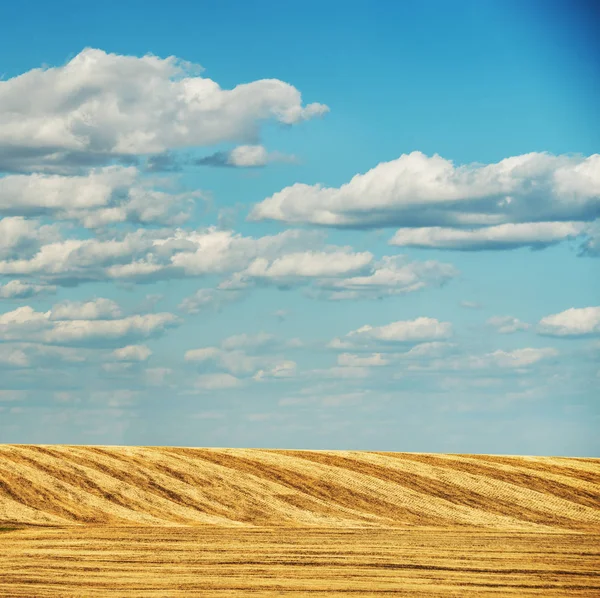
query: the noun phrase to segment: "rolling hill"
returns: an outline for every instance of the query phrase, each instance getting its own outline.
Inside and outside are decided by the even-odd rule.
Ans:
[[[87,525],[128,526],[302,526],[346,528],[456,527],[523,531],[600,533],[600,459],[364,452],[237,449],[202,449],[159,447],[107,447],[48,445],[0,445],[0,526],[48,526]]]

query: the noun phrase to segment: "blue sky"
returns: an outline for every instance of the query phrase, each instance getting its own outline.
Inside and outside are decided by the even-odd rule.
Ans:
[[[600,143],[597,8],[590,2],[304,2],[295,6],[275,2],[27,2],[0,7],[0,442],[272,447],[599,456],[600,310]]]

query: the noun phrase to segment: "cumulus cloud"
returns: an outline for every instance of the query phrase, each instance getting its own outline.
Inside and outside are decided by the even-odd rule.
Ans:
[[[290,378],[296,376],[297,364],[293,361],[289,360],[285,360],[277,363],[267,369],[262,369],[256,372],[253,377],[254,380],[259,381],[271,378]]]
[[[284,189],[255,206],[251,216],[255,219],[270,219],[290,222],[345,226],[419,226],[438,225],[485,226],[513,222],[544,222],[556,220],[593,220],[600,212],[600,154],[587,157],[533,153],[504,159],[495,164],[472,164],[457,166],[437,155],[429,157],[419,152],[412,152],[392,161],[380,164],[365,174],[358,174],[339,188],[329,188],[318,185],[296,184]]]
[[[404,256],[385,256],[380,260],[373,263],[368,274],[338,279],[322,279],[317,282],[317,286],[325,292],[325,298],[332,300],[357,299],[371,299],[414,292],[429,287],[441,286],[459,275],[458,270],[452,265],[435,261],[411,262]]]
[[[270,260],[263,258],[256,258],[241,275],[257,280],[285,282],[304,278],[329,277],[341,276],[361,271],[372,262],[373,256],[370,252],[355,253],[348,249],[328,251],[309,251],[292,253]]]
[[[481,309],[482,305],[477,302],[464,300],[460,302],[460,306],[466,309]]]
[[[80,365],[92,360],[94,351],[84,347],[72,347],[44,344],[39,342],[17,341],[9,341],[0,344],[0,363],[12,364],[13,368],[39,368],[69,365]],[[5,356],[4,361],[1,355]]]
[[[253,168],[266,166],[268,163],[277,162],[283,162],[292,163],[297,162],[297,158],[292,155],[288,155],[278,152],[268,152],[264,146],[260,145],[241,145],[228,152],[218,152],[195,161],[196,164],[214,166],[246,168]]]
[[[581,246],[580,247],[580,255],[585,255],[593,257],[597,257],[600,256],[600,219],[598,219],[586,226],[585,233],[586,237]]]
[[[252,142],[258,137],[261,123],[271,119],[289,126],[328,112],[327,106],[316,103],[303,106],[300,92],[291,85],[276,79],[265,79],[238,85],[230,90],[223,89],[213,80],[200,76],[200,67],[173,57],[161,58],[150,55],[139,57],[110,54],[98,49],[87,48],[61,67],[33,69],[17,77],[0,82],[0,166],[6,170],[43,169],[58,170],[79,165],[93,165],[111,159],[144,154],[159,154],[169,149],[212,145],[231,141]]]
[[[69,285],[90,280],[116,280],[145,281],[226,273],[243,269],[257,257],[272,258],[304,247],[321,237],[309,232],[289,230],[275,235],[258,238],[244,237],[231,231],[222,231],[210,226],[206,229],[192,231],[163,229],[159,230],[140,229],[124,233],[117,232],[104,238],[63,239],[44,244],[32,256],[12,255],[12,259],[2,259],[0,244],[0,274],[16,276],[38,276],[46,282]]]
[[[283,189],[256,205],[249,216],[253,220],[275,220],[291,223],[341,227],[370,228],[401,226],[392,243],[399,245],[456,249],[506,249],[525,246],[539,248],[581,235],[588,235],[582,250],[591,254],[595,252],[594,227],[588,224],[600,217],[600,155],[595,154],[588,157],[542,153],[533,153],[507,158],[495,164],[470,164],[457,166],[437,155],[429,157],[417,151],[389,162],[381,163],[366,173],[356,175],[339,189],[298,183]]]
[[[589,335],[600,334],[600,307],[588,307],[584,308],[571,308],[557,314],[550,315],[541,319],[538,325],[537,329],[540,334],[544,335],[560,337],[575,337]]]
[[[376,353],[366,356],[361,356],[349,353],[343,353],[337,356],[337,362],[339,366],[350,367],[369,367],[384,366],[389,364],[390,360],[385,357],[380,353]]]
[[[504,368],[519,368],[532,365],[544,359],[557,356],[559,352],[553,348],[524,348],[511,351],[498,350],[484,356],[482,365],[489,364]]]
[[[263,347],[266,345],[273,344],[275,340],[275,336],[271,334],[263,332],[260,332],[254,335],[245,333],[228,337],[221,342],[221,347],[227,350],[253,348]]]
[[[50,311],[49,320],[89,320],[112,319],[119,318],[122,314],[121,310],[118,304],[111,300],[104,298],[98,298],[90,301],[82,302],[64,301],[54,305]]]
[[[237,376],[251,376],[256,375],[261,369],[266,377],[268,372],[272,372],[276,371],[278,366],[286,362],[278,356],[270,355],[259,355],[249,354],[245,351],[240,349],[225,349],[217,347],[205,347],[187,351],[184,356],[185,361],[189,363],[195,363],[203,365],[202,370],[207,368],[222,370]]]
[[[28,368],[31,362],[29,357],[26,352],[19,348],[8,345],[0,345],[0,367],[16,368]]]
[[[177,317],[169,313],[134,315],[109,319],[57,319],[57,314],[51,310],[47,312],[37,312],[28,305],[0,315],[0,341],[31,341],[59,345],[98,344],[102,345],[121,344],[125,341],[141,338],[148,338],[161,334],[169,327],[176,326],[179,322]],[[81,314],[88,313],[94,314],[92,308],[85,304],[80,304]],[[69,316],[60,310],[65,307],[61,306],[58,313]]]
[[[212,346],[189,350],[184,354],[185,362],[198,364],[199,368],[204,371],[214,369],[224,371],[237,377],[252,377],[255,381],[270,378],[289,378],[296,374],[296,362],[282,358],[278,350],[287,347],[298,347],[297,340],[292,338],[292,342],[282,342],[270,334],[262,332],[256,334],[241,334],[228,337],[221,342],[220,347]]]
[[[237,300],[241,297],[241,293],[234,291],[227,291],[215,289],[207,289],[203,288],[198,290],[191,296],[186,298],[179,304],[178,309],[189,314],[196,314],[209,309],[220,310],[227,304]]]
[[[418,360],[426,358],[431,358],[438,357],[444,354],[455,350],[456,345],[453,343],[438,341],[431,341],[417,344],[409,350],[403,353],[397,354],[398,358],[410,360],[414,359]]]
[[[194,349],[186,351],[184,357],[185,361],[190,362],[202,362],[213,359],[217,358],[220,354],[219,348],[215,347],[204,347],[202,348]]]
[[[471,251],[476,250],[494,250],[513,249],[521,247],[529,247],[535,249],[543,248],[580,235],[585,229],[585,223],[569,222],[537,222],[515,224],[511,223],[476,229],[466,229],[435,227],[425,227],[413,229],[404,228],[397,231],[390,241],[391,245]]]
[[[556,356],[559,354],[557,350],[549,347],[543,348],[528,348],[509,351],[498,350],[480,355],[467,355],[434,360],[427,364],[417,364],[409,366],[409,370],[427,370],[442,371],[447,370],[451,371],[464,370],[484,370],[497,368],[509,370],[520,370]]]
[[[127,346],[119,348],[113,351],[111,355],[112,358],[118,361],[131,362],[137,362],[146,361],[153,352],[145,345],[127,345]]]
[[[116,231],[101,236],[82,239],[59,239],[42,245],[29,256],[12,255],[10,259],[0,259],[0,275],[39,278],[45,284],[68,286],[90,281],[144,282],[211,275],[230,275],[214,289],[202,289],[182,302],[179,307],[183,311],[193,314],[208,308],[217,308],[241,297],[240,292],[257,285],[275,286],[282,289],[304,286],[310,287],[309,295],[330,300],[353,299],[374,299],[412,292],[428,287],[440,286],[460,274],[452,265],[435,261],[411,262],[404,256],[385,256],[377,261],[369,251],[355,252],[352,248],[324,244],[324,236],[316,231],[287,230],[277,234],[255,238],[214,227],[196,230],[174,229],[140,229],[133,231]]]
[[[232,231],[224,231],[211,227],[203,231],[188,232],[177,231],[172,238],[155,242],[156,245],[164,245],[165,253],[175,249],[174,242],[179,241],[182,249],[171,255],[170,262],[173,267],[182,269],[187,276],[211,273],[220,273],[243,270],[256,259],[272,261],[282,254],[287,255],[297,251],[318,240],[320,236],[309,232],[288,230],[275,235],[257,238],[245,237]]]
[[[177,317],[169,313],[147,314],[129,316],[121,319],[98,321],[68,321],[58,322],[44,337],[47,342],[64,343],[71,343],[84,342],[96,339],[107,342],[115,341],[119,342],[126,339],[147,338],[163,333],[166,329],[179,323]]]
[[[398,321],[382,326],[376,326],[366,325],[347,334],[345,338],[350,344],[354,343],[359,344],[376,342],[389,343],[417,343],[428,340],[445,339],[452,335],[452,325],[448,322],[441,322],[437,319],[426,317],[419,317],[414,320]]]
[[[502,334],[508,334],[529,329],[530,325],[521,321],[517,318],[510,316],[493,316],[486,321],[487,325],[492,327]]]
[[[108,166],[103,168],[91,169],[88,173],[72,176],[38,173],[27,175],[22,174],[8,175],[0,178],[0,211],[9,216],[50,216],[58,220],[74,220],[88,228],[96,228],[123,222],[150,224],[177,225],[187,220],[195,202],[206,198],[201,191],[177,191],[173,189],[175,181],[159,178],[143,179],[136,167]]]
[[[205,347],[188,351],[184,355],[185,361],[195,363],[204,364],[208,363],[211,367],[224,370],[238,376],[247,376],[255,373],[259,368],[264,367],[274,359],[270,357],[251,355],[242,350],[228,350],[215,347]]]
[[[34,255],[42,245],[49,243],[59,238],[59,233],[58,228],[54,225],[40,225],[37,220],[28,220],[22,217],[6,217],[0,219],[0,260],[8,260],[20,257]]]
[[[428,287],[441,286],[459,274],[456,268],[451,265],[434,261],[418,262],[411,262],[404,256],[385,256],[380,260],[375,260],[370,252],[354,252],[349,248],[330,247],[322,251],[308,251],[292,253],[270,260],[263,258],[257,258],[244,270],[237,272],[218,287],[224,290],[245,289],[255,284],[272,285],[283,288],[305,285],[312,285],[310,295],[317,298],[329,300],[374,299],[413,292]]]
[[[39,284],[31,283],[19,280],[12,280],[3,285],[0,285],[0,299],[23,299],[30,298],[45,294],[56,293],[56,286],[44,284]]]

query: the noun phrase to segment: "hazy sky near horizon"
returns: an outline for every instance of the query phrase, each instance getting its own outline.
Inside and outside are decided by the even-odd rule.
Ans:
[[[596,3],[580,1],[266,2],[105,1],[93,4],[60,0],[54,3],[28,1],[0,6],[0,443],[56,443],[263,447],[600,456],[600,43],[594,36],[600,15]]]

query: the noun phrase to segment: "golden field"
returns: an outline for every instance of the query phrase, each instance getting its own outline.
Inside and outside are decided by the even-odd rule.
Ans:
[[[0,445],[0,596],[70,597],[75,596],[345,596],[600,596],[600,459],[591,459],[363,452],[185,448]]]

